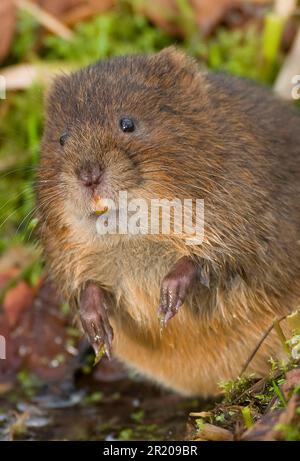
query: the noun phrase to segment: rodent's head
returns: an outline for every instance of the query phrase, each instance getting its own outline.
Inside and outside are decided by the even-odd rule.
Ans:
[[[132,197],[153,198],[174,198],[189,194],[187,185],[191,182],[191,168],[194,162],[195,149],[199,150],[199,136],[203,127],[199,127],[199,114],[203,113],[203,122],[205,126],[205,82],[196,64],[172,46],[155,55],[119,57],[90,66],[71,75],[58,77],[48,97],[41,161],[39,172],[38,187],[41,205],[56,210],[56,214],[64,212],[70,213],[77,219],[87,218],[95,212],[93,199],[95,195],[106,198],[116,199],[119,191],[127,191]]]

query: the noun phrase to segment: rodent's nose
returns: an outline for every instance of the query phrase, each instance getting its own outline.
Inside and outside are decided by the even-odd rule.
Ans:
[[[94,166],[87,168],[83,168],[78,172],[78,176],[83,185],[89,188],[93,188],[99,185],[101,182],[103,171],[98,165],[94,165]]]

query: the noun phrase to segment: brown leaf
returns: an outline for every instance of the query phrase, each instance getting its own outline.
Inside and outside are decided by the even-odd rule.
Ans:
[[[290,398],[291,391],[300,383],[300,368],[296,368],[289,371],[286,376],[286,380],[281,387],[281,389],[283,393],[286,400]]]
[[[35,3],[37,3],[44,9],[55,16],[61,16],[67,11],[81,4],[86,3],[81,0],[35,0]]]
[[[253,427],[245,432],[242,437],[242,440],[261,441],[267,441],[284,440],[284,433],[280,427],[281,426],[290,426],[297,427],[300,423],[300,415],[296,412],[300,404],[300,395],[295,393],[289,401],[287,405],[284,409],[271,412],[262,417]],[[299,382],[299,373],[300,369],[296,369],[288,372],[287,375],[287,380],[281,388],[285,393],[285,397],[287,398],[290,392]],[[283,389],[286,384],[285,390]]]
[[[191,4],[195,11],[197,23],[199,24],[201,28],[204,33],[209,33],[222,19],[225,15],[228,10],[239,5],[243,3],[243,0],[218,0],[217,2],[213,2],[210,0],[191,0]]]
[[[233,436],[231,432],[223,428],[207,423],[205,423],[203,427],[199,432],[198,437],[193,440],[202,441],[231,441],[233,440]]]
[[[257,8],[254,4],[253,9],[246,9],[246,5],[244,0],[220,0],[213,2],[210,0],[189,0],[189,4],[193,13],[194,11],[195,24],[198,25],[204,34],[210,33],[225,17],[228,12],[237,8],[241,8],[240,16],[245,16],[248,20],[250,15],[255,14]],[[184,32],[181,22],[181,13],[176,0],[152,0],[151,2],[145,1],[140,3],[138,7],[142,13],[149,17],[151,21],[172,34],[182,36]],[[268,3],[268,0],[256,0],[253,4],[260,3]]]
[[[16,8],[12,0],[1,0],[0,5],[0,28],[1,32],[0,49],[0,62],[4,60],[8,53],[9,52],[15,29],[16,19]]]
[[[0,396],[1,396],[7,393],[12,390],[13,386],[12,383],[6,382],[8,383],[1,383],[0,381]]]
[[[145,1],[140,3],[137,7],[140,13],[145,15],[154,23],[171,34],[176,35],[182,35],[183,33],[182,29],[177,22],[179,14],[178,8],[176,4],[176,0],[152,0],[151,2]]]
[[[36,2],[44,9],[58,18],[64,23],[68,25],[73,25],[80,21],[86,20],[96,14],[100,14],[114,6],[115,2],[114,0],[91,0],[87,1],[81,0],[36,0]]]
[[[67,346],[67,325],[70,319],[60,313],[60,300],[51,284],[44,284],[36,296],[34,291],[23,282],[20,282],[14,289],[10,290],[4,301],[4,311],[0,313],[0,331],[6,340],[6,360],[0,360],[0,383],[12,382],[17,371],[25,368],[32,371],[45,380],[53,381],[67,378],[73,371],[73,350],[70,352]]]
[[[1,256],[0,261],[0,273],[8,271],[12,268],[16,268],[22,270],[32,262],[37,256],[37,252],[33,251],[32,248],[27,248],[23,246],[14,246],[9,249]],[[1,70],[2,75],[4,70]]]
[[[11,328],[17,324],[20,317],[21,313],[31,305],[33,301],[34,295],[34,291],[25,281],[20,281],[16,286],[8,291],[5,295],[3,303],[3,307],[8,323]]]
[[[244,432],[243,436],[242,436],[241,440],[250,441],[272,441],[276,440],[275,435],[273,428],[278,422],[280,411],[278,410],[263,416],[262,419],[254,424],[253,427]]]
[[[8,269],[7,269],[3,272],[0,273],[0,289],[5,288],[6,284],[9,283],[10,280],[18,275],[19,271],[19,269],[12,267]]]
[[[87,3],[85,2],[67,11],[61,18],[65,24],[72,26],[78,22],[88,19],[96,14],[100,14],[110,9],[114,6],[115,2],[114,0],[91,0]]]

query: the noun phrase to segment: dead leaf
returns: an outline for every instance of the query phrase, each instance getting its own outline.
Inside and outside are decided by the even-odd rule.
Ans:
[[[137,8],[140,13],[145,15],[155,24],[169,33],[173,35],[183,35],[182,29],[176,21],[177,21],[179,15],[179,11],[175,0],[153,0],[150,2],[146,1],[138,3]]]
[[[16,21],[16,8],[12,0],[1,0],[0,5],[0,28],[1,32],[0,49],[0,62],[4,60],[8,53],[9,52],[15,29]]]
[[[62,15],[67,11],[81,4],[86,3],[81,0],[35,0],[34,3],[36,3],[48,12],[58,17]]]
[[[7,67],[1,70],[1,75],[6,79],[6,88],[8,91],[23,90],[29,88],[34,82],[42,85],[47,89],[51,84],[58,73],[69,73],[74,67],[68,63],[65,63],[64,65],[53,62],[54,63],[42,62],[44,63],[24,64],[19,64]],[[8,165],[3,165],[6,170]],[[1,170],[1,163],[0,165],[0,172]]]
[[[300,382],[300,368],[296,368],[289,371],[286,376],[286,380],[285,381],[281,387],[281,389],[284,395],[286,401],[287,400],[289,399],[292,391]]]
[[[200,412],[191,412],[189,415],[190,417],[195,418],[208,418],[213,417],[213,413],[209,411],[202,411]]]
[[[9,326],[12,328],[18,323],[21,313],[26,309],[32,305],[34,297],[34,291],[25,281],[20,281],[15,287],[9,290],[5,295],[3,302],[3,309],[7,318]]]
[[[241,16],[244,10],[246,18],[248,18],[255,13],[260,4],[270,3],[270,0],[257,0],[250,2],[254,7],[250,10],[244,0],[220,0],[213,2],[210,0],[188,0],[191,10],[195,17],[195,23],[205,35],[209,34],[224,18],[228,12],[237,8],[242,9]],[[151,2],[145,1],[139,3],[137,7],[141,13],[149,17],[150,20],[169,33],[174,35],[183,36],[185,32],[181,23],[181,13],[176,0],[152,0]]]
[[[251,441],[272,441],[276,440],[273,428],[278,422],[280,411],[278,410],[264,416],[264,417],[253,425],[253,427],[244,432],[240,440]]]
[[[18,275],[20,271],[15,267],[9,267],[11,268],[6,268],[6,270],[0,273],[0,289],[5,288],[5,287],[10,280]]]
[[[233,439],[233,434],[229,431],[228,430],[208,423],[204,423],[203,428],[202,427],[200,431],[199,429],[198,435],[196,439],[193,440],[197,441],[232,441]]]
[[[92,0],[87,3],[85,2],[73,8],[65,13],[61,18],[66,25],[72,26],[78,22],[86,20],[93,16],[97,14],[101,14],[110,9],[114,6],[115,2],[114,0]]]
[[[281,410],[277,410],[268,413],[264,416],[250,429],[244,433],[241,439],[243,440],[260,441],[269,441],[284,440],[284,433],[280,426],[290,426],[297,427],[300,423],[300,415],[296,412],[300,405],[300,398],[299,394],[295,394],[290,399],[286,407]],[[281,387],[281,388],[287,401],[291,392],[300,381],[300,369],[299,368],[288,371],[285,383]]]
[[[8,383],[1,383],[0,381],[0,396],[1,396],[7,393],[12,390],[13,387],[12,383],[6,382]]]
[[[1,256],[0,261],[0,273],[8,271],[12,268],[17,268],[21,270],[30,264],[37,256],[38,252],[31,248],[22,246],[14,246],[9,249]],[[3,70],[1,70],[1,75],[3,75]]]
[[[65,24],[71,26],[77,23],[77,22],[85,20],[97,14],[101,14],[114,6],[115,2],[114,0],[88,0],[90,1],[82,0],[39,0],[35,2],[41,6],[41,7],[61,20]]]
[[[209,33],[222,19],[229,10],[243,3],[243,0],[218,0],[217,2],[213,2],[210,0],[191,0],[191,4],[195,10],[196,18],[197,22],[205,34]]]
[[[274,434],[275,440],[281,441],[285,440],[284,427],[300,428],[300,416],[297,411],[300,405],[300,398],[299,394],[294,396],[290,400],[286,409],[281,413],[279,417],[278,422],[274,428]]]

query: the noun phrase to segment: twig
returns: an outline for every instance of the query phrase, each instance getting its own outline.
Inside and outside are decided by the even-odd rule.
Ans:
[[[297,5],[297,0],[277,0],[275,1],[274,10],[276,15],[278,15],[283,18],[288,18],[295,12]]]
[[[2,69],[1,70],[1,75],[5,78],[7,91],[23,90],[28,88],[35,82],[47,85],[56,75],[62,72],[70,72],[76,67],[68,63],[68,65],[54,62],[52,63],[42,63],[38,62],[33,64],[19,64]]]
[[[261,339],[259,341],[255,348],[245,363],[241,371],[240,376],[242,376],[245,372],[251,362],[255,356],[261,346],[265,340],[271,332],[273,330],[275,322],[279,323],[278,324],[288,316],[286,315],[278,319],[275,319],[273,322],[263,335]]]
[[[14,0],[15,4],[21,9],[27,12],[33,16],[38,22],[53,33],[68,41],[70,41],[73,37],[73,32],[60,21],[55,17],[51,14],[47,12],[39,6],[33,3],[29,0]]]

